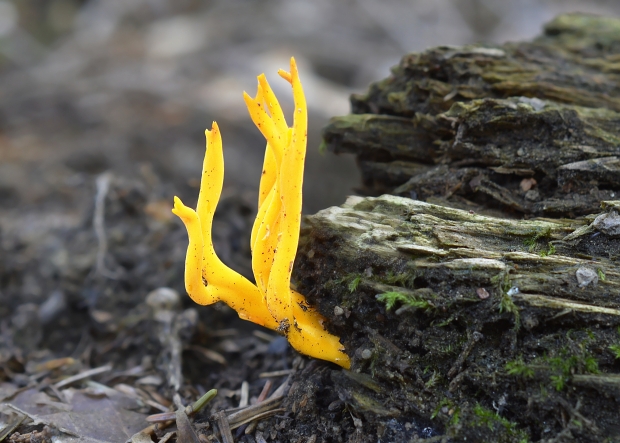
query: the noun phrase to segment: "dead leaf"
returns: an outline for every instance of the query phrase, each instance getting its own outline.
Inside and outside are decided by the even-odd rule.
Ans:
[[[186,414],[182,409],[176,411],[177,438],[178,443],[201,443],[193,428]]]
[[[4,405],[26,413],[36,422],[42,423],[57,429],[76,438],[63,440],[84,443],[115,443],[126,441],[139,431],[144,428],[146,415],[134,411],[139,405],[135,400],[120,394],[95,397],[88,396],[82,391],[69,388],[63,391],[65,398],[70,399],[68,404],[58,402],[46,394],[35,389],[29,389],[18,394],[11,402]]]

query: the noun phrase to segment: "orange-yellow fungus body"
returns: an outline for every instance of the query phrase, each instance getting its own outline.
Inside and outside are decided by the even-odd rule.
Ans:
[[[187,229],[189,242],[186,258],[185,278],[186,290],[195,302],[205,305],[223,301],[238,312],[240,317],[279,332],[286,336],[293,347],[301,353],[317,358],[334,362],[346,368],[350,367],[350,361],[337,337],[326,331],[323,326],[324,318],[306,303],[305,297],[290,288],[290,279],[298,244],[301,219],[303,175],[307,136],[307,112],[305,98],[294,59],[291,59],[290,73],[280,70],[278,74],[292,85],[295,108],[292,127],[288,127],[278,101],[264,75],[259,75],[256,98],[244,93],[244,99],[252,119],[267,141],[258,201],[258,211],[251,235],[252,264],[256,285],[222,263],[214,251],[211,235],[214,212],[222,191],[224,167],[221,135],[215,121],[211,131],[206,130],[207,148],[203,167],[200,191],[196,211],[186,207],[176,196],[173,212],[180,217]]]

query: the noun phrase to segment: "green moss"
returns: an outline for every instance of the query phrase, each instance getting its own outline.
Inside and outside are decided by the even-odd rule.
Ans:
[[[431,416],[431,419],[435,419],[443,407],[447,407],[449,409],[454,409],[454,403],[449,399],[445,397],[437,404]]]
[[[518,312],[518,308],[511,297],[508,294],[504,293],[501,298],[500,300],[499,309],[500,313],[507,312],[512,313],[516,313]]]
[[[532,378],[534,375],[534,369],[523,362],[522,358],[506,363],[505,368],[508,374],[511,375],[520,376],[526,378]]]
[[[449,424],[451,425],[455,425],[459,424],[461,412],[459,407],[453,409],[452,415],[449,421]]]
[[[503,271],[491,277],[490,282],[496,287],[499,292],[508,292],[512,285],[509,276],[508,271]]]
[[[540,383],[539,388],[540,386],[540,395],[541,399],[546,400],[548,397],[548,391],[546,387],[543,383]]]
[[[615,345],[610,345],[609,348],[612,352],[614,355],[616,359],[620,359],[620,344],[613,344]],[[618,333],[620,336],[620,327],[618,327]]]
[[[433,370],[433,372],[429,378],[425,383],[424,385],[426,390],[430,390],[437,385],[441,377],[438,373],[437,371]]]
[[[514,326],[517,331],[520,327],[520,313],[519,309],[512,298],[508,293],[511,289],[512,285],[507,272],[502,272],[491,278],[491,282],[497,287],[499,294],[500,292],[499,309],[500,313],[507,312],[512,313],[514,316],[515,325]]]
[[[532,233],[530,237],[526,238],[523,243],[527,248],[529,252],[534,252],[538,245],[540,238],[544,238],[549,236],[551,231],[549,228],[544,229],[539,229]],[[555,248],[548,242],[548,248],[546,255],[551,255],[547,252],[552,248],[555,253]]]
[[[562,374],[558,374],[560,375],[551,375],[550,378],[551,383],[556,390],[557,391],[562,391],[564,387],[566,382],[568,381],[568,377]]]
[[[598,362],[594,356],[590,355],[584,358],[584,366],[585,372],[595,374],[601,373],[598,367]]]
[[[383,362],[381,358],[380,357],[380,353],[378,352],[373,352],[372,358],[369,367],[371,374],[373,378],[376,376],[377,372],[380,372],[383,367]]]
[[[524,431],[517,429],[517,424],[505,418],[490,410],[485,408],[478,403],[473,409],[473,413],[475,416],[475,424],[479,426],[486,426],[492,431],[496,430],[496,427],[503,428],[506,433],[509,437],[518,437],[520,442],[528,441],[527,436]]]
[[[408,306],[413,308],[428,309],[433,307],[428,301],[418,297],[412,295],[406,294],[399,292],[391,291],[376,295],[376,299],[381,302],[385,303],[386,309],[390,310],[394,307],[397,302],[399,302],[405,306]]]
[[[606,277],[604,271],[600,268],[598,268],[597,271],[598,276],[601,281],[605,281],[606,279]]]
[[[379,280],[385,283],[390,285],[394,285],[409,288],[413,288],[415,280],[419,275],[416,273],[402,273],[396,274],[390,271]]]
[[[361,276],[357,275],[358,276],[355,276],[349,281],[348,286],[349,291],[352,293],[356,291],[358,286],[361,281]]]
[[[437,327],[444,327],[448,325],[454,321],[456,317],[456,315],[453,315],[451,316],[445,320],[442,321],[436,324]],[[435,325],[434,321],[433,320],[432,324]]]
[[[537,244],[537,243],[536,239],[532,238],[527,238],[529,239],[524,240],[523,244],[528,248],[528,252],[532,252],[535,248]]]
[[[499,273],[490,278],[491,285],[492,284],[498,287],[499,289],[502,285],[502,283],[505,278],[505,273]]]
[[[546,251],[545,249],[544,249],[540,251],[539,255],[542,257],[550,256],[551,255],[555,254],[556,250],[555,246],[550,242],[548,242]]]
[[[573,341],[570,337],[572,332],[574,335],[578,333],[588,335],[585,339],[580,342],[576,343],[577,346],[566,347],[559,350],[558,354],[552,357],[547,356],[537,358],[526,364],[521,357],[515,360],[506,363],[505,368],[507,374],[527,378],[534,378],[538,373],[538,377],[548,377],[548,381],[553,388],[557,391],[562,391],[570,380],[573,374],[595,374],[599,373],[598,360],[591,354],[587,351],[587,344],[595,340],[590,335],[592,331],[586,330],[586,331],[568,331],[566,335],[569,340]],[[574,351],[576,347],[579,351]],[[543,384],[540,389],[544,389]]]
[[[458,349],[456,344],[451,342],[443,346],[440,347],[436,350],[441,354],[448,354],[452,353],[457,349]]]
[[[356,291],[358,287],[362,280],[361,274],[348,274],[343,277],[339,279],[333,280],[333,284],[339,285],[346,284],[347,287],[350,293],[352,293]]]
[[[586,351],[583,341],[579,346],[581,352],[577,354],[571,354],[568,348],[561,349],[559,355],[555,357],[546,357],[542,360],[547,363],[551,374],[549,378],[553,387],[558,391],[563,390],[567,381],[569,381],[572,374],[577,373],[586,373],[595,374],[599,373],[598,362],[595,357],[590,354]]]
[[[499,309],[500,313],[506,312],[511,313],[514,315],[515,326],[514,327],[518,330],[520,326],[520,313],[519,309],[513,300],[511,296],[506,293],[507,292],[502,291],[502,293],[499,304]]]

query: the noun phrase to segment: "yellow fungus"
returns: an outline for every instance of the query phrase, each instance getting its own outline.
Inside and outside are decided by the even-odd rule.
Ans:
[[[300,352],[309,356],[333,362],[349,369],[350,361],[337,337],[327,332],[323,326],[324,318],[307,304],[304,296],[290,288],[290,279],[298,244],[301,219],[303,175],[307,136],[307,111],[305,98],[294,59],[292,57],[289,72],[281,70],[277,73],[292,86],[295,109],[292,126],[288,127],[282,110],[276,97],[263,74],[258,77],[257,95],[253,98],[244,92],[244,99],[252,119],[267,141],[258,199],[258,212],[251,232],[252,265],[256,284],[224,265],[214,251],[211,235],[213,216],[222,190],[224,167],[221,135],[215,121],[210,132],[206,130],[207,146],[203,167],[199,197],[196,210],[187,207],[175,196],[173,212],[185,223],[189,239],[185,270],[186,291],[197,304],[208,305],[221,300],[237,311],[240,317],[276,331],[286,336],[292,346]]]

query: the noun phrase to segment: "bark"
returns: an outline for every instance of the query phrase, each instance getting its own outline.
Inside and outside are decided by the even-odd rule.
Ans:
[[[620,190],[620,140],[617,129],[620,125],[620,77],[616,61],[620,46],[620,22],[614,19],[579,15],[562,15],[547,25],[543,36],[533,41],[493,46],[440,47],[405,56],[390,77],[371,86],[369,92],[352,98],[353,115],[334,118],[324,131],[324,143],[333,153],[356,153],[363,175],[365,192],[371,195],[390,193],[461,207],[506,210],[515,214],[566,216],[589,214],[598,210],[600,201],[613,199]]]
[[[332,387],[354,420],[357,441],[414,441],[420,437],[436,441],[563,441],[596,442],[620,439],[620,274],[617,261],[620,256],[620,193],[620,98],[617,54],[620,50],[620,20],[601,17],[564,14],[546,26],[544,35],[534,41],[493,46],[440,47],[405,56],[390,77],[371,86],[367,94],[353,97],[353,115],[334,118],[324,132],[324,143],[330,151],[355,153],[363,174],[365,193],[382,197],[351,197],[343,206],[330,208],[306,218],[294,274],[300,288],[329,320],[329,330],[340,335],[352,360],[352,372],[332,371],[319,382]],[[299,379],[289,395],[299,424],[304,422],[301,404],[311,385]]]

